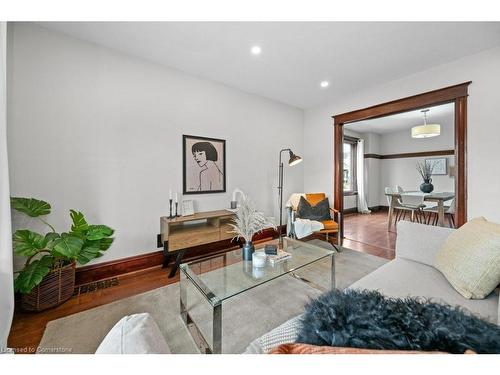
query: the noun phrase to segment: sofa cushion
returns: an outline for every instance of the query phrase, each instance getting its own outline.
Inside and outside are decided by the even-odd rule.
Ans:
[[[148,313],[136,314],[124,317],[111,329],[97,349],[96,354],[169,354],[170,350],[156,323]]]
[[[451,234],[436,254],[435,267],[440,270],[455,289],[466,298],[481,299],[493,291],[500,282],[500,225],[488,221],[483,218],[477,218],[470,221]]]
[[[308,202],[313,206],[317,205],[320,202],[327,198],[325,193],[306,193],[305,197]]]
[[[289,320],[253,341],[246,349],[243,354],[262,354],[267,353],[278,346],[282,344],[295,342],[297,338],[300,327],[300,319],[302,315],[300,315]]]
[[[396,257],[412,260],[421,263],[434,267],[435,256],[437,251],[445,242],[449,235],[456,230],[447,228],[422,224],[406,221],[400,221],[397,225],[396,252]],[[425,238],[425,241],[421,240]]]
[[[320,222],[323,224],[323,230],[333,231],[336,230],[339,228],[338,223],[333,220],[325,220]]]
[[[317,221],[331,220],[330,209],[328,197],[314,205],[310,203],[303,197],[301,197],[299,203],[297,211],[297,217],[304,219],[307,219]]]
[[[461,306],[476,315],[493,323],[497,323],[498,307],[498,295],[495,291],[482,300],[470,300],[465,298],[452,288],[442,273],[430,266],[400,258],[390,261],[376,270],[350,286],[349,288],[360,289],[368,289],[377,290],[387,296],[395,297],[418,296],[430,298],[435,302],[441,301],[449,304],[453,306],[457,305]]]

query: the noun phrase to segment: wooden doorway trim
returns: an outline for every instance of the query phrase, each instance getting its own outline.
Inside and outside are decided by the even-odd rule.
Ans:
[[[343,213],[343,197],[342,176],[343,154],[342,150],[343,138],[343,126],[349,123],[376,118],[448,103],[455,103],[455,114],[454,118],[455,130],[455,182],[456,204],[455,222],[458,228],[467,221],[467,175],[466,171],[467,123],[467,108],[468,86],[473,82],[469,81],[460,84],[404,98],[349,112],[332,116],[334,123],[334,208]],[[343,237],[343,215],[340,215],[340,236]]]

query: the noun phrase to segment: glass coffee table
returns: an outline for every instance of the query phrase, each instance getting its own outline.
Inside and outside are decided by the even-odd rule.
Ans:
[[[180,309],[181,317],[200,349],[206,353],[222,353],[222,306],[223,302],[249,290],[286,275],[297,278],[320,290],[324,291],[325,289],[297,275],[295,271],[326,258],[330,257],[330,278],[331,288],[335,288],[335,259],[334,255],[337,251],[333,248],[328,249],[309,243],[288,238],[284,238],[283,250],[291,254],[291,258],[272,264],[268,259],[264,267],[259,268],[253,267],[251,261],[242,261],[242,249],[227,252],[223,254],[180,265]],[[193,286],[196,292],[208,303],[212,310],[212,344],[210,346],[188,310],[187,288]],[[255,246],[257,251],[264,251],[265,244]]]

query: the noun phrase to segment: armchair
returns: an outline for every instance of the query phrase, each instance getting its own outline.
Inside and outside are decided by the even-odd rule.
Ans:
[[[300,197],[304,197],[312,206],[314,206],[326,198],[326,193],[294,193],[289,199],[286,205],[288,212],[288,235],[294,237],[295,237],[294,223],[297,218],[297,210],[300,199]],[[340,243],[339,234],[339,224],[341,212],[335,209],[330,207],[330,212],[333,219],[321,221],[324,228],[318,231],[314,232],[314,234],[318,234],[325,235],[326,241],[330,242],[330,235],[336,235],[337,239],[337,243]]]

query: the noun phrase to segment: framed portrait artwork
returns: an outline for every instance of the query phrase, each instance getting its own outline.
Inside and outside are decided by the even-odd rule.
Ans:
[[[447,158],[435,158],[431,159],[425,159],[425,164],[430,164],[434,166],[432,173],[432,175],[446,175],[447,173]]]
[[[219,193],[226,192],[226,153],[225,140],[219,139],[187,135],[183,135],[183,194],[198,194]]]

